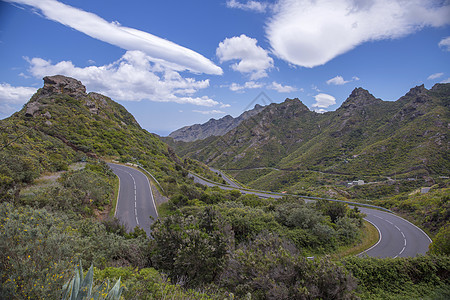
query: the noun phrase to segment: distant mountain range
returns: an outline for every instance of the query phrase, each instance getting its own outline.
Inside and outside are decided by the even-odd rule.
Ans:
[[[237,127],[241,122],[246,120],[254,116],[260,112],[265,108],[257,103],[253,109],[245,112],[236,118],[229,115],[224,116],[224,117],[217,120],[212,118],[207,122],[203,124],[195,124],[190,126],[186,126],[173,132],[169,134],[169,138],[170,137],[177,141],[189,142],[204,139],[211,136],[221,136],[225,134],[231,130]]]
[[[269,168],[287,170],[312,170],[337,174],[359,175],[377,175],[402,174],[409,176],[449,175],[450,166],[448,137],[450,125],[450,84],[437,84],[429,91],[422,85],[411,89],[407,94],[396,101],[386,101],[376,98],[365,89],[356,88],[338,110],[321,114],[311,111],[298,99],[289,99],[279,104],[270,104],[257,114],[241,122],[238,126],[219,137],[211,136],[205,139],[187,143],[179,142],[169,142],[179,155],[196,159],[212,166],[226,170],[247,170],[261,168]],[[267,171],[253,176],[267,176]]]

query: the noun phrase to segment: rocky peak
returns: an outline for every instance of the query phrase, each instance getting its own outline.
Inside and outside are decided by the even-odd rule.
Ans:
[[[43,78],[44,84],[43,91],[47,94],[67,94],[73,97],[86,96],[86,89],[84,85],[79,81],[73,78],[68,77],[61,75],[56,75],[54,76],[47,76]]]
[[[33,117],[39,114],[43,113],[43,109],[50,103],[54,102],[53,96],[63,94],[77,99],[87,106],[91,113],[98,114],[100,108],[108,106],[107,105],[106,97],[100,94],[92,92],[86,95],[86,88],[79,80],[61,75],[56,75],[54,76],[47,76],[43,78],[44,82],[44,86],[37,92],[27,104],[25,114],[28,117]]]
[[[366,90],[360,87],[354,89],[350,95],[341,106],[340,109],[354,109],[382,102],[382,100],[377,98],[376,98]]]
[[[412,104],[410,105],[417,105],[421,103],[425,103],[431,101],[431,98],[429,94],[428,95],[428,90],[425,88],[423,84],[422,85],[411,88],[409,92],[399,99],[400,102],[408,102]]]
[[[289,99],[291,98],[286,98],[284,103],[286,107],[294,108],[299,111],[309,111],[309,108],[305,105],[303,103],[299,98]]]
[[[297,98],[291,99],[286,97],[285,101],[279,104],[273,104],[268,107],[272,107],[272,111],[279,111],[277,112],[285,111],[290,113],[288,114],[292,114],[295,115],[300,112],[303,112],[310,111],[308,107],[300,100]]]
[[[404,96],[417,96],[425,94],[428,90],[424,87],[424,84],[415,87],[410,89],[410,91]]]

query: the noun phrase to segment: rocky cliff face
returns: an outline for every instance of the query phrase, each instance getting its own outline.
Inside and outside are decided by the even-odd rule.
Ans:
[[[200,140],[207,138],[211,136],[221,136],[225,134],[238,126],[241,122],[250,118],[262,111],[265,107],[257,104],[253,109],[245,112],[236,118],[229,115],[217,120],[215,119],[211,119],[207,122],[203,124],[195,124],[191,126],[186,126],[173,132],[169,134],[169,138],[170,137],[177,141],[189,142],[193,141]]]

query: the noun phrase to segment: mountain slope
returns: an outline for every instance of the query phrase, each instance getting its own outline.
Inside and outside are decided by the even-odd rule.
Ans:
[[[238,127],[221,137],[191,143],[175,144],[176,150],[180,155],[198,159],[214,167],[231,170],[247,170],[257,168],[272,168],[286,170],[311,170],[334,174],[345,174],[351,176],[385,176],[401,173],[413,176],[447,175],[450,168],[448,135],[450,84],[438,84],[428,91],[423,85],[413,88],[404,96],[394,102],[388,102],[378,99],[362,88],[356,88],[338,110],[321,114],[309,111],[298,99],[287,99],[284,103],[270,105],[258,115],[241,123]],[[266,176],[270,171],[252,172],[253,180]],[[273,171],[271,181],[283,180],[277,172]],[[280,186],[289,186],[296,182],[293,178],[294,182],[286,182]]]
[[[207,122],[203,124],[195,124],[190,126],[186,126],[175,131],[169,134],[169,137],[174,139],[176,141],[190,142],[207,138],[211,136],[221,136],[225,134],[231,130],[237,127],[241,122],[250,118],[262,111],[265,107],[258,104],[257,103],[253,109],[245,112],[236,118],[229,115],[226,116],[217,120],[215,119],[211,119]]]
[[[178,159],[170,149],[154,135],[142,129],[131,114],[127,112],[125,108],[105,96],[95,93],[87,93],[81,82],[72,78],[57,75],[44,78],[44,87],[37,91],[23,109],[6,119],[0,121],[2,137],[0,169],[0,184],[2,196],[12,196],[14,190],[20,188],[21,184],[31,182],[43,172],[65,170],[70,163],[82,160],[86,157],[108,157],[124,161],[139,162],[153,172],[157,177],[163,181],[171,176],[175,177],[180,176],[176,167],[179,163]]]

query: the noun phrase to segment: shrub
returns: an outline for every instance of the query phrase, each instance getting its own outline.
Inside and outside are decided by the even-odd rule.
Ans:
[[[430,245],[429,248],[429,252],[433,254],[450,255],[450,223],[447,223],[445,226],[441,227],[441,228],[436,235],[433,241]]]
[[[263,232],[252,241],[241,245],[234,253],[220,278],[219,284],[240,297],[246,297],[250,295],[252,299],[343,299],[352,298],[356,284],[352,276],[343,268],[337,265],[327,258],[311,261],[299,256],[296,247],[287,240],[275,234]]]
[[[224,267],[228,253],[232,244],[232,236],[230,228],[216,211],[206,206],[205,210],[196,215],[185,215],[178,213],[156,221],[152,226],[152,234],[155,244],[155,249],[152,261],[157,267],[167,272],[172,279],[179,280],[184,278],[189,285],[197,285],[212,282]]]

